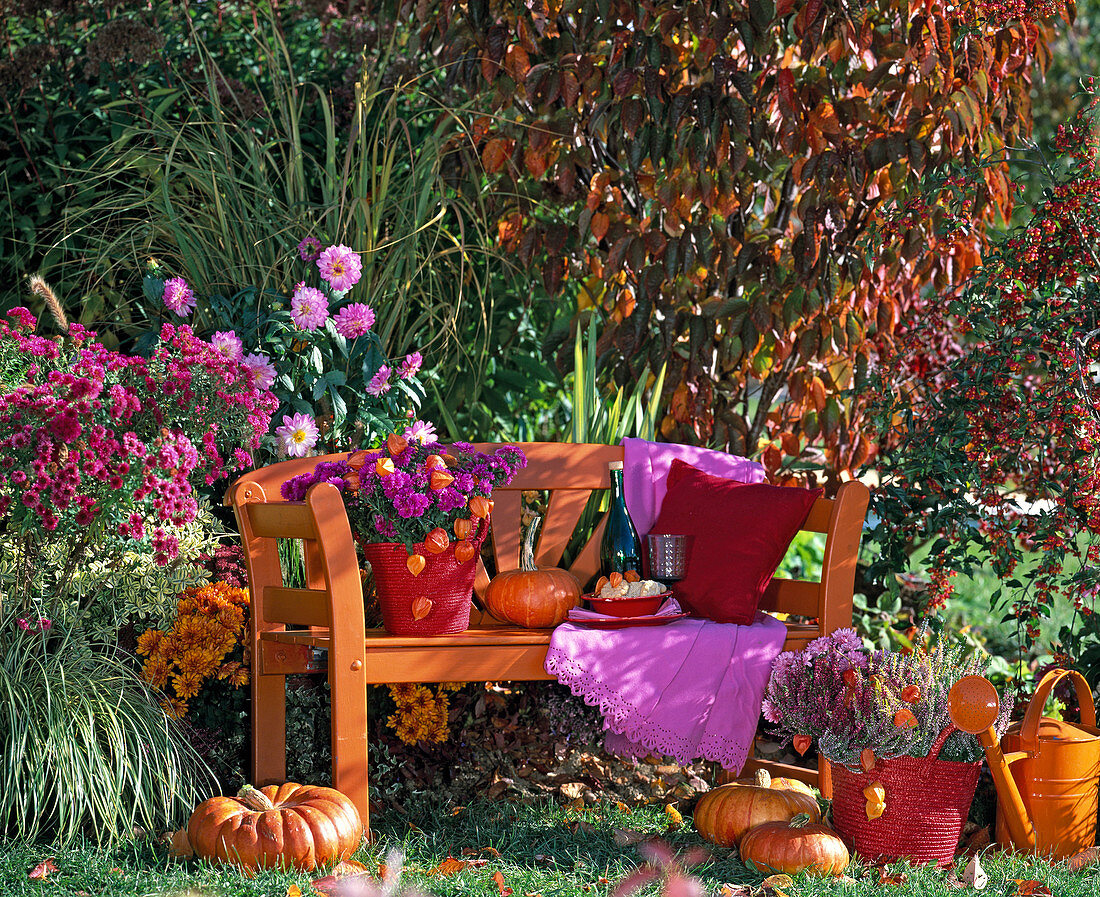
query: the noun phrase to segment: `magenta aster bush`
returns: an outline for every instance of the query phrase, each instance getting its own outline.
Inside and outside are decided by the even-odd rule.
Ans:
[[[343,491],[349,517],[353,527],[369,542],[403,542],[409,550],[436,527],[452,535],[455,520],[471,517],[470,500],[476,496],[489,497],[495,487],[507,484],[527,463],[523,452],[515,446],[503,446],[491,455],[477,451],[470,443],[454,443],[449,448],[435,442],[423,444],[392,435],[378,450],[351,453],[345,460],[321,463],[311,472],[297,476],[285,482],[281,491],[285,500],[301,501],[310,487],[319,482],[331,482]],[[386,460],[392,462],[392,471],[387,467]]]
[[[965,656],[965,648],[940,642],[929,652],[925,631],[910,651],[867,651],[854,629],[841,629],[810,642],[801,652],[782,652],[775,660],[761,709],[764,719],[784,742],[794,742],[803,752],[815,736],[821,753],[830,760],[857,769],[863,750],[870,749],[877,757],[885,759],[905,755],[926,757],[934,741],[950,723],[947,711],[947,696],[952,685],[964,676],[983,673],[988,657]],[[975,737],[957,732],[950,736],[941,754],[944,759],[975,760],[983,754]],[[1007,725],[1012,696],[1006,696],[997,726],[999,735]]]
[[[211,484],[230,473],[253,465],[249,451],[258,448],[278,402],[242,363],[225,358],[212,344],[198,339],[188,326],[163,325],[158,344],[148,359],[107,349],[80,325],[72,325],[65,339],[47,340],[0,322],[0,530],[20,559],[15,569],[25,571],[15,585],[15,604],[30,601],[35,559],[48,543],[66,546],[64,570],[56,571],[62,594],[81,560],[93,550],[99,561],[135,541],[144,543],[159,565],[169,564],[179,552],[174,529],[194,521],[198,508],[194,483]]]

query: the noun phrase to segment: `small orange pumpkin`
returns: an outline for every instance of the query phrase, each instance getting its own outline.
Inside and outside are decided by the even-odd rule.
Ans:
[[[782,873],[793,875],[803,871],[816,876],[841,875],[848,868],[850,857],[847,848],[835,831],[825,825],[811,823],[808,814],[799,814],[787,822],[768,822],[755,827],[743,836],[739,846],[740,855],[745,864],[767,874]]]
[[[534,561],[534,539],[542,519],[535,516],[528,529],[522,548],[519,569],[499,573],[490,583],[484,597],[485,606],[494,617],[527,628],[546,628],[556,626],[565,620],[569,610],[578,605],[582,589],[575,576],[566,570],[555,567],[537,567]]]
[[[801,782],[795,787],[777,787],[790,780],[773,780],[765,769],[757,769],[753,782],[735,781],[718,787],[706,793],[699,799],[694,812],[695,827],[701,836],[715,844],[726,847],[736,846],[747,831],[765,822],[787,822],[799,813],[805,813],[815,824],[821,817],[816,799]]]
[[[288,783],[256,789],[246,784],[236,797],[215,797],[201,803],[190,817],[187,829],[188,839],[196,855],[221,863],[232,863],[248,869],[279,867],[312,870],[322,865],[346,859],[356,850],[363,836],[363,825],[357,809],[348,797],[333,788]]]

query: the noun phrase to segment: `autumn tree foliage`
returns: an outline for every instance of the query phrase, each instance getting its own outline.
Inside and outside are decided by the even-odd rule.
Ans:
[[[452,89],[473,95],[485,112],[470,126],[491,190],[500,238],[552,293],[577,297],[578,309],[594,308],[608,323],[601,345],[623,381],[650,364],[669,361],[667,409],[660,431],[669,440],[704,442],[760,457],[782,477],[807,460],[834,474],[863,464],[876,449],[855,390],[922,306],[922,290],[948,290],[978,262],[985,226],[1012,206],[1012,193],[1003,164],[990,165],[969,214],[976,227],[964,235],[942,233],[942,212],[934,198],[920,215],[897,218],[889,239],[867,255],[858,242],[888,208],[906,207],[926,172],[950,160],[995,156],[1030,132],[1030,84],[1047,62],[1051,19],[1034,19],[1035,4],[944,2],[940,0],[679,0],[533,0],[526,3],[477,0],[400,5],[417,27],[421,48],[445,65]],[[1048,18],[1061,10],[1048,3],[1038,11]]]

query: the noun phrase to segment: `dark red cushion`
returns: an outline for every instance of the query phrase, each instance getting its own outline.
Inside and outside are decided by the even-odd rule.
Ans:
[[[667,481],[668,489],[651,533],[690,535],[686,577],[673,586],[674,595],[684,608],[697,615],[719,622],[747,624],[753,621],[761,597],[793,539],[804,523],[813,505],[824,490],[745,483],[713,476],[677,459],[672,462]]]

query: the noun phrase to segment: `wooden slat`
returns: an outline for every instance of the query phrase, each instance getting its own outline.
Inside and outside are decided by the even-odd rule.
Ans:
[[[263,616],[266,621],[297,625],[321,626],[330,627],[330,607],[328,594],[323,591],[307,589],[292,589],[281,587],[266,587],[263,593]]]
[[[812,507],[802,530],[812,532],[827,533],[832,515],[834,503],[832,499],[819,498]]]
[[[559,566],[564,551],[575,531],[581,515],[593,490],[573,490],[555,489],[552,493],[536,552],[536,564],[540,566]]]
[[[522,511],[522,492],[511,490],[494,490],[493,497],[494,505],[492,534],[493,550],[498,572],[518,569],[520,549],[520,523]]]
[[[760,609],[768,611],[779,611],[802,616],[815,617],[819,615],[820,583],[780,578],[773,578],[766,589],[759,605]]]
[[[600,546],[606,524],[606,513],[598,524],[589,540],[578,554],[569,569],[577,578],[581,584],[582,589],[587,587],[589,583],[599,572],[601,567],[600,554]]]
[[[316,539],[317,535],[309,509],[304,503],[277,501],[273,502],[256,502],[245,505],[252,529],[252,536],[262,538]]]
[[[516,443],[528,459],[526,467],[518,471],[511,484],[493,491],[516,490],[538,490],[548,488],[547,484],[553,484],[553,488],[574,489],[605,489],[610,487],[607,465],[609,461],[623,461],[624,447],[593,444],[552,443]],[[500,444],[475,443],[477,450],[490,453],[500,448]]]
[[[473,650],[463,645],[421,647],[394,645],[388,639],[386,646],[367,650],[365,655],[366,681],[371,684],[383,684],[403,682],[492,681],[523,681],[552,679],[543,668],[548,645],[485,644]]]

